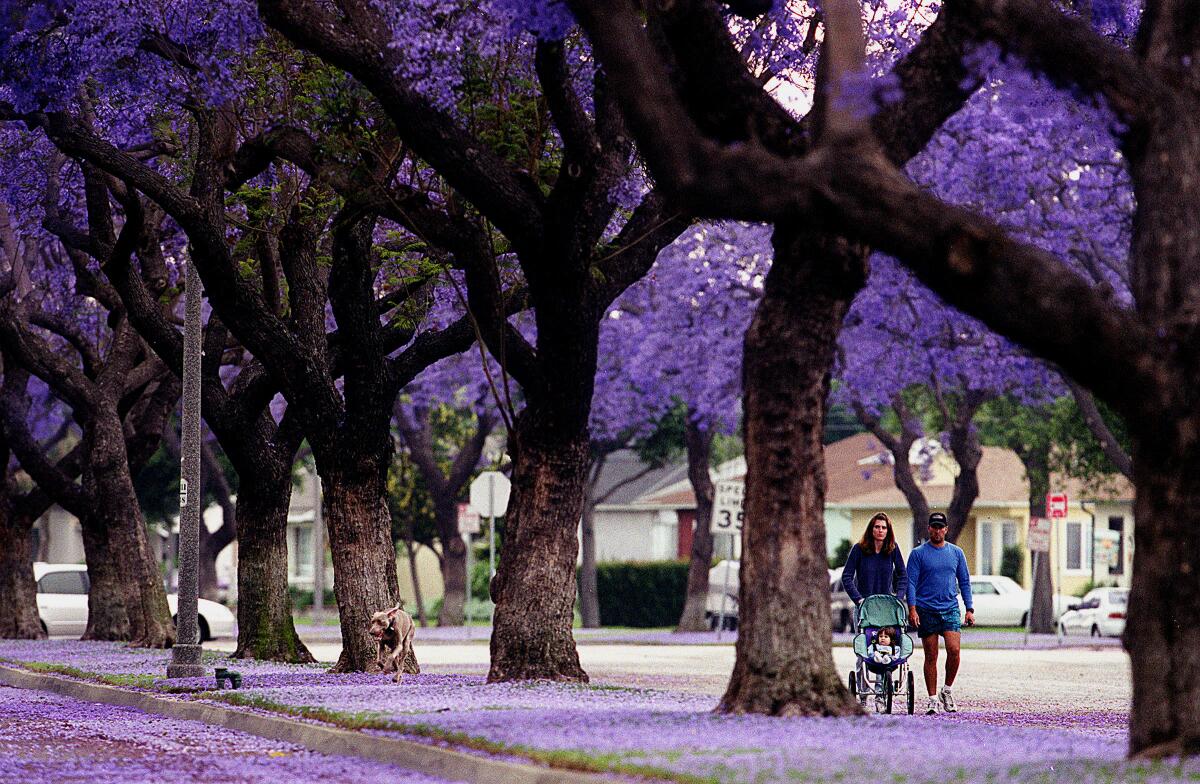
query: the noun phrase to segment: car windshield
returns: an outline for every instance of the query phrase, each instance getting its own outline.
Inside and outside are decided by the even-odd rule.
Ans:
[[[1128,599],[1128,593],[1123,591],[1115,591],[1109,593],[1109,600],[1110,604],[1120,606],[1126,606]]]

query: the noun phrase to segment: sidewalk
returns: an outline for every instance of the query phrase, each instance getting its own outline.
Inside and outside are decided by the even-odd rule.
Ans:
[[[551,683],[487,684],[482,676],[447,673],[409,676],[398,686],[383,676],[359,674],[331,675],[320,666],[231,661],[206,652],[206,667],[228,666],[244,674],[243,690],[174,694],[175,702],[223,706],[308,724],[353,729],[364,738],[391,738],[465,751],[491,759],[514,760],[566,770],[599,771],[677,782],[878,782],[1005,781],[1076,782],[1082,780],[1179,781],[1200,777],[1200,762],[1155,766],[1124,761],[1126,718],[1123,712],[1086,708],[1070,711],[968,709],[955,715],[873,716],[843,719],[715,715],[712,695],[661,689],[568,685]],[[170,652],[129,649],[110,643],[0,641],[0,664],[116,685],[130,692],[166,696],[179,687],[210,687],[211,679],[181,684],[162,680]]]

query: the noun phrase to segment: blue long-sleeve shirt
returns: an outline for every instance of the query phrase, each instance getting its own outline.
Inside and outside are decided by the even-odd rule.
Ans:
[[[948,542],[939,548],[927,542],[911,551],[908,563],[908,604],[943,612],[958,608],[957,596],[961,590],[965,609],[969,611],[974,608],[964,550]]]
[[[859,544],[855,544],[850,551],[842,573],[842,582],[847,593],[856,604],[862,601],[864,597],[876,594],[892,594],[904,601],[907,593],[907,580],[904,560],[898,547],[894,548],[891,554],[870,552],[863,552]]]

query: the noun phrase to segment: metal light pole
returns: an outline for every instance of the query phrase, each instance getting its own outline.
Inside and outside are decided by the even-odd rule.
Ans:
[[[194,264],[189,260],[186,265],[184,293],[185,309],[180,501],[179,568],[177,615],[177,639],[167,671],[167,678],[202,677],[206,670],[201,664],[202,647],[199,643],[199,632],[197,620],[198,590],[198,548],[201,504],[200,481],[200,420],[201,312],[202,286]]]
[[[325,544],[321,486],[320,477],[314,472],[313,476],[314,500],[314,521],[312,538],[314,553],[313,597],[312,614],[314,619],[323,615],[324,608],[323,604],[325,568],[325,559],[324,554]]]

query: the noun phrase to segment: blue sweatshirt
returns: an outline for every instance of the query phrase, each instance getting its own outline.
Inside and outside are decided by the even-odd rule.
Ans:
[[[907,593],[907,582],[905,565],[899,547],[895,547],[890,555],[885,553],[863,552],[859,544],[855,544],[850,551],[842,573],[842,581],[846,592],[856,604],[862,601],[864,597],[876,594],[892,594],[904,601]]]
[[[908,563],[908,604],[943,612],[958,608],[957,595],[961,591],[965,607],[968,611],[974,609],[966,560],[962,549],[950,542],[939,548],[927,542],[911,551]]]

